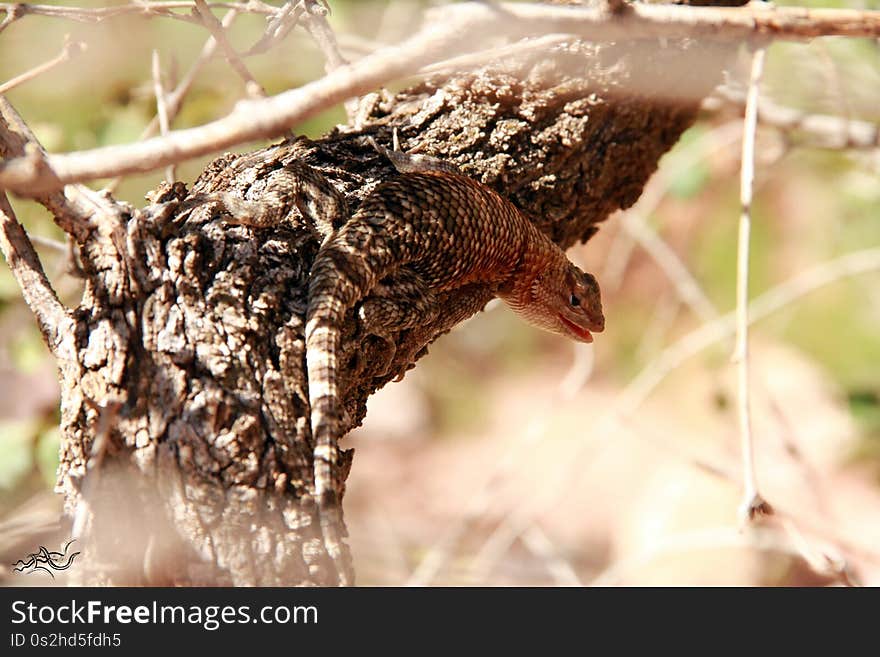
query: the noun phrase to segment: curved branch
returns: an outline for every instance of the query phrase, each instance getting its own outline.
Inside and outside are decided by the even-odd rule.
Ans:
[[[44,167],[36,167],[26,158],[16,158],[0,166],[0,187],[25,195],[48,192],[69,183],[132,173],[141,173],[246,142],[277,136],[296,124],[340,102],[373,90],[394,79],[410,75],[441,58],[470,52],[485,34],[506,34],[510,39],[550,33],[568,33],[600,42],[686,37],[731,43],[753,39],[807,40],[820,36],[880,37],[880,12],[844,10],[816,10],[754,6],[724,8],[657,5],[634,5],[613,13],[607,9],[520,4],[487,5],[470,3],[442,8],[428,18],[424,28],[402,44],[381,50],[351,65],[341,66],[317,81],[267,99],[240,102],[228,116],[199,127],[174,132],[136,144],[107,147],[47,157]]]
[[[75,352],[71,341],[74,323],[67,310],[59,300],[47,277],[37,254],[24,229],[18,221],[5,194],[0,191],[0,247],[13,275],[21,289],[23,298],[33,313],[46,343],[56,358],[66,360],[72,358]]]

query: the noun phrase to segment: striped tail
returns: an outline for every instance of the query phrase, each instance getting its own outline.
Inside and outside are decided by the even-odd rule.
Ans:
[[[343,523],[340,502],[338,498],[336,476],[338,461],[338,439],[343,420],[339,401],[337,380],[338,326],[331,317],[323,314],[310,320],[306,327],[307,343],[307,363],[311,412],[310,416],[314,446],[313,450],[315,491],[321,528],[325,547],[336,568],[340,585],[351,585],[351,566],[346,562],[342,536]]]
[[[341,320],[337,320],[337,313],[326,313],[322,312],[311,318],[306,326],[307,361],[310,407],[310,419],[313,438],[315,466],[315,492],[318,499],[332,498],[336,492],[334,474],[338,459],[336,445],[344,418],[339,400],[337,355],[339,348],[339,328]],[[344,310],[338,315],[344,315]]]
[[[340,400],[338,359],[341,346],[340,331],[348,311],[369,290],[376,279],[366,262],[352,259],[350,251],[341,243],[329,243],[319,252],[312,269],[309,291],[309,305],[306,329],[306,361],[308,377],[314,466],[314,484],[324,545],[336,568],[340,585],[350,585],[352,578],[352,571],[342,539],[343,522],[336,478],[339,460],[338,441],[341,436],[344,419],[344,411]]]

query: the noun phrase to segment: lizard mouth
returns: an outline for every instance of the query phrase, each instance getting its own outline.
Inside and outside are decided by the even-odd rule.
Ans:
[[[588,329],[577,324],[569,320],[560,314],[559,313],[558,318],[569,332],[574,335],[577,339],[583,342],[589,343],[593,342],[593,338],[592,333]]]

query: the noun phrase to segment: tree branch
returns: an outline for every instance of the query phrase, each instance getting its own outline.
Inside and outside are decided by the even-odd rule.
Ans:
[[[761,98],[758,104],[758,120],[761,124],[781,130],[787,133],[796,133],[802,135],[808,145],[831,149],[875,149],[880,147],[880,125],[868,121],[821,114],[816,114],[778,104],[766,98]],[[720,110],[728,106],[742,113],[745,107],[745,95],[723,85],[717,89],[713,97],[707,99],[703,107],[710,110]]]
[[[5,194],[0,191],[0,248],[22,292],[22,296],[34,315],[46,343],[55,357],[60,360],[68,360],[75,354],[71,342],[73,321],[69,316],[67,310],[59,300],[46,276],[39,258],[24,229],[18,221]]]
[[[81,52],[85,50],[85,44],[81,42],[72,42],[66,41],[59,55],[11,79],[4,83],[0,84],[0,94],[5,94],[16,87],[50,70],[56,66],[69,60]]]
[[[264,100],[240,102],[228,116],[199,127],[170,133],[141,143],[49,156],[44,167],[33,167],[33,162],[20,158],[4,163],[0,169],[0,186],[23,195],[50,191],[68,183],[148,171],[253,140],[278,136],[291,127],[344,100],[370,91],[394,79],[409,75],[439,59],[470,51],[487,34],[506,34],[510,39],[550,33],[569,33],[598,42],[625,42],[657,38],[695,37],[728,44],[753,39],[809,40],[818,36],[880,36],[880,13],[845,10],[815,10],[753,6],[724,8],[658,5],[634,5],[614,14],[603,8],[564,7],[522,4],[487,5],[468,3],[435,10],[422,30],[398,46],[383,49],[351,65],[338,67],[319,80]]]
[[[28,162],[31,167],[38,169],[46,156],[45,152],[29,128],[4,96],[0,96],[0,157],[5,159],[14,158]],[[65,193],[57,191],[46,192],[37,195],[35,199],[50,211],[61,228],[79,242],[84,240],[91,229],[92,219],[95,209],[85,202],[86,194],[78,187],[68,189],[72,197],[67,197]]]

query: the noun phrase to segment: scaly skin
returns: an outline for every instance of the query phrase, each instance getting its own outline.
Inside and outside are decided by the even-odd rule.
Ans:
[[[416,163],[399,169],[411,171],[378,186],[349,221],[323,244],[314,262],[310,280],[306,330],[307,362],[315,470],[315,488],[326,546],[341,575],[341,584],[350,583],[350,567],[340,566],[342,547],[338,532],[342,522],[336,492],[337,447],[343,415],[339,393],[339,353],[341,341],[339,330],[348,311],[371,294],[379,282],[403,269],[408,276],[416,275],[429,293],[446,292],[474,283],[487,284],[516,312],[536,326],[579,341],[592,342],[592,332],[603,331],[604,323],[598,286],[592,275],[583,273],[514,206],[486,186],[452,171],[448,168]],[[386,330],[411,327],[417,313],[411,301],[397,306],[386,304]]]

